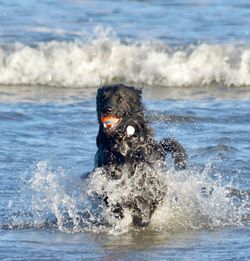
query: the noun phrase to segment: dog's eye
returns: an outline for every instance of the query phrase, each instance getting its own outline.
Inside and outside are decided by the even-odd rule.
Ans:
[[[123,100],[123,98],[121,97],[119,97],[119,101],[122,102]]]

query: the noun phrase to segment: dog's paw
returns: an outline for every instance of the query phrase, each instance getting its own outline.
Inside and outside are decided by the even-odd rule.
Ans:
[[[113,213],[114,217],[118,219],[122,219],[124,217],[124,213],[122,212],[124,212],[122,206],[118,203],[114,205],[111,207],[111,212]]]

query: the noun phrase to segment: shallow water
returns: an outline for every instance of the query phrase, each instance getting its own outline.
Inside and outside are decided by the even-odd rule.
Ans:
[[[92,169],[95,150],[95,139],[97,128],[95,109],[95,100],[91,92],[87,95],[83,90],[65,90],[45,88],[51,92],[50,97],[46,97],[41,89],[33,88],[21,95],[15,87],[10,87],[9,94],[11,98],[7,102],[5,96],[1,101],[1,128],[2,132],[1,149],[1,191],[3,192],[1,200],[1,256],[7,259],[14,260],[19,258],[49,260],[54,259],[63,260],[74,259],[78,260],[107,258],[112,260],[132,258],[142,260],[154,259],[159,260],[167,258],[180,259],[185,257],[198,259],[201,254],[208,260],[212,258],[223,260],[229,255],[234,259],[241,260],[249,255],[249,191],[249,114],[249,99],[232,94],[223,98],[223,94],[227,89],[216,90],[218,97],[206,94],[193,99],[198,89],[189,89],[189,98],[179,99],[174,98],[162,100],[151,98],[151,88],[145,88],[144,101],[148,109],[148,117],[152,122],[157,137],[174,136],[183,143],[189,156],[189,171],[176,172],[172,169],[162,175],[168,186],[167,197],[152,218],[151,226],[144,231],[136,231],[131,227],[129,218],[120,223],[108,218],[108,223],[96,212],[96,208],[86,199],[86,190],[98,190],[99,183],[94,180],[90,188],[81,177],[83,173]],[[204,186],[215,189],[212,195],[202,195],[200,189]],[[232,192],[232,197],[228,197],[228,187],[238,189]],[[250,93],[246,87],[242,93]],[[173,200],[178,195],[178,201]]]
[[[24,1],[1,1],[0,36],[0,223],[0,260],[201,260],[248,260],[250,256],[249,246],[250,142],[250,52],[249,43],[250,7],[247,1],[121,1],[41,1],[28,0]],[[132,227],[129,212],[121,222],[114,219],[102,205],[91,198],[91,194],[105,187],[113,198],[129,196],[131,186],[123,186],[123,190],[118,191],[119,182],[108,182],[96,174],[85,180],[83,174],[93,169],[96,149],[95,138],[98,129],[95,108],[95,92],[101,81],[130,83],[143,88],[143,100],[148,111],[147,115],[157,138],[174,137],[183,144],[189,157],[189,166],[187,171],[175,171],[169,158],[167,171],[155,171],[167,188],[166,196],[153,215],[148,228],[140,230]]]
[[[47,230],[40,231],[38,237],[38,231],[28,230],[4,232],[2,235],[2,249],[9,249],[8,253],[1,252],[0,257],[9,260],[22,260],[21,253],[25,253],[26,260],[68,260],[72,259],[77,260],[126,260],[130,259],[137,260],[180,260],[184,259],[189,260],[200,260],[201,256],[203,260],[247,260],[249,255],[249,230],[243,229],[228,229],[217,231],[184,232],[177,234],[162,234],[162,232],[131,232],[125,235],[120,236],[116,236],[105,234],[93,234],[83,233],[65,234],[59,231],[54,232]],[[241,243],[234,239],[239,237],[241,238]]]

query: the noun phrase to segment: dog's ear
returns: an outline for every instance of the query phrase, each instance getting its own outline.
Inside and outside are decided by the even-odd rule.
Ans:
[[[105,85],[100,85],[97,90],[97,94],[100,93],[103,89]]]
[[[98,103],[99,98],[101,93],[101,88],[103,87],[99,87],[97,90],[96,97],[96,102]]]
[[[141,98],[142,94],[142,89],[143,87],[139,89],[135,89],[135,90],[138,96],[139,95]]]

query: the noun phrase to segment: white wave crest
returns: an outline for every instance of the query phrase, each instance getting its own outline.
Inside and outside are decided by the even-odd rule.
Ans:
[[[215,83],[226,85],[233,85],[237,86],[250,85],[250,47],[241,47],[233,45],[212,45],[204,44],[182,48],[171,48],[162,43],[157,42],[125,43],[114,37],[110,37],[104,33],[95,38],[79,42],[57,42],[41,43],[35,47],[20,44],[16,44],[10,48],[0,48],[0,84],[5,85],[36,85],[68,87],[96,86],[100,84],[100,77],[104,82],[119,81],[123,81],[131,83],[142,83],[150,85],[171,86],[196,86],[209,85]]]

